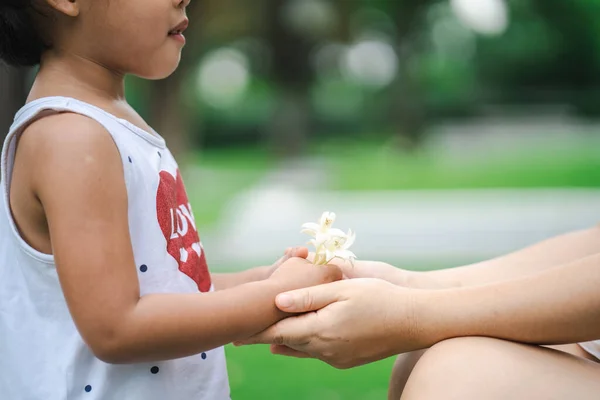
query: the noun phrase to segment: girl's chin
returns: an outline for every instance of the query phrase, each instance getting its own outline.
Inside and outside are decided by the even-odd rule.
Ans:
[[[174,73],[179,65],[180,58],[178,57],[177,59],[172,61],[172,62],[167,58],[162,59],[160,65],[155,64],[151,66],[143,72],[133,74],[142,78],[150,80],[159,80],[164,79],[168,77]]]

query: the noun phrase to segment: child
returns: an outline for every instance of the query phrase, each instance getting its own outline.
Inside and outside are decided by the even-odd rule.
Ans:
[[[302,258],[291,258],[279,266],[252,270],[236,275],[212,275],[208,272],[205,255],[177,165],[162,139],[128,105],[124,96],[124,74],[133,74],[151,79],[165,78],[176,69],[185,40],[187,0],[2,0],[0,7],[0,59],[17,66],[41,65],[26,105],[18,113],[3,148],[0,215],[0,400],[48,400],[77,399],[128,400],[229,399],[229,391],[223,345],[258,333],[286,316],[274,307],[274,298],[280,292],[341,279],[341,272],[334,266],[313,266]]]

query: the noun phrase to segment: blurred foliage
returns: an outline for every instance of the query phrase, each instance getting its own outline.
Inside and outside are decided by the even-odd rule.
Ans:
[[[430,126],[444,120],[485,115],[490,109],[500,113],[508,105],[560,105],[579,117],[598,117],[600,113],[600,6],[598,1],[528,0],[485,0],[465,12],[462,0],[408,0],[391,2],[386,0],[262,0],[251,2],[240,0],[195,0],[192,5],[203,12],[191,12],[193,31],[184,54],[183,70],[168,82],[171,91],[178,91],[182,106],[171,106],[171,111],[183,117],[188,143],[202,148],[257,144],[273,149],[305,149],[311,138],[340,132],[349,135],[382,130],[406,139],[404,143],[419,143]],[[170,107],[165,98],[144,87],[147,83],[131,82],[129,94],[137,107],[162,126],[164,116],[152,112],[151,101]],[[489,14],[493,4],[506,4],[505,16],[497,6],[497,15]],[[490,29],[472,19],[481,13],[480,21],[488,21]],[[506,19],[505,27],[498,25],[502,18]]]
[[[247,0],[193,0],[188,10],[191,24],[187,32],[188,40],[179,70],[166,81],[148,82],[132,77],[127,81],[127,92],[132,103],[168,140],[175,153],[187,151],[192,146],[200,148],[255,144],[271,149],[276,155],[303,152],[316,135],[332,136],[336,132],[351,135],[367,132],[385,132],[404,139],[400,142],[405,148],[418,145],[431,126],[450,119],[465,118],[503,111],[505,106],[520,105],[526,113],[528,105],[564,106],[572,115],[589,118],[600,117],[600,4],[599,0],[483,0],[475,2],[462,0]],[[3,109],[12,110],[23,101],[22,95],[2,98]],[[2,69],[1,74],[20,80],[15,71]]]

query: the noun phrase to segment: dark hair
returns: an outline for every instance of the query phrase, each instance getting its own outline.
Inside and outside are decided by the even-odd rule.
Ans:
[[[0,59],[9,64],[15,66],[32,66],[39,64],[42,53],[47,47],[38,32],[33,16],[37,12],[34,8],[33,3],[34,0],[0,0]]]

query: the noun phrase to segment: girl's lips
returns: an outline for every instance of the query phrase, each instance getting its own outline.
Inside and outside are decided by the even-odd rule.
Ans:
[[[186,40],[183,34],[183,33],[187,28],[189,24],[189,20],[185,17],[182,22],[181,22],[174,28],[169,32],[168,36],[183,44],[185,44]]]
[[[185,19],[179,23],[179,24],[169,31],[169,35],[176,34],[182,34],[187,28],[189,24],[189,20],[187,18],[183,18]]]
[[[173,38],[173,39],[178,41],[184,44],[185,44],[186,40],[184,35],[180,33],[171,33],[170,35],[169,33],[169,37]]]

